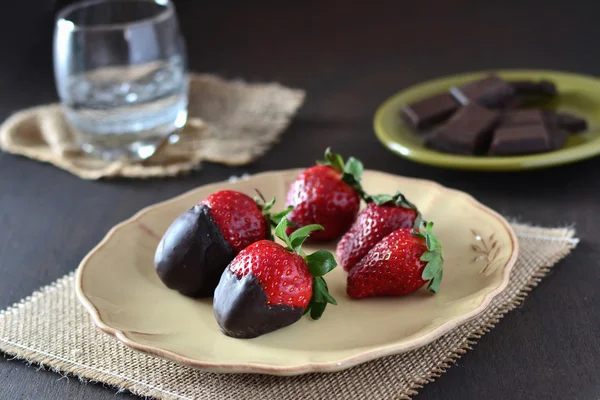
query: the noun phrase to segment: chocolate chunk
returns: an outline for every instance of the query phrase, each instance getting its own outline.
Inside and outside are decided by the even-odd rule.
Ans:
[[[566,143],[568,139],[569,134],[570,133],[563,129],[554,129],[550,131],[549,132],[551,137],[551,141],[552,149],[556,150],[562,148]]]
[[[504,107],[505,109],[510,110],[514,110],[519,108],[523,106],[524,102],[523,98],[519,96],[514,96],[512,99],[508,100]]]
[[[489,153],[491,155],[513,155],[537,153],[549,151],[552,149],[552,145],[550,133],[546,127],[541,125],[525,125],[500,128],[495,131],[493,137]]]
[[[506,127],[520,125],[527,125],[536,124],[540,125],[545,123],[545,117],[543,111],[539,109],[525,109],[521,110],[516,110],[506,111],[503,116],[502,120],[500,123],[500,127]]]
[[[491,73],[485,78],[456,87],[451,88],[450,92],[458,102],[464,105],[474,102],[486,107],[493,108],[502,108],[513,101],[515,94],[514,87],[501,78]]]
[[[547,130],[551,141],[552,149],[558,149],[563,147],[566,143],[568,139],[569,132],[558,125],[558,115],[555,111],[547,110],[541,111],[543,119],[543,123]]]
[[[404,121],[413,129],[417,131],[428,129],[439,123],[444,121],[448,118],[458,109],[459,105],[453,97],[447,93],[435,96],[410,104],[402,109],[401,114]]]
[[[516,95],[526,96],[530,96],[553,97],[557,95],[558,91],[556,85],[550,81],[546,80],[535,81],[531,80],[513,80],[508,83],[514,88]]]
[[[425,146],[445,152],[461,154],[478,154],[486,152],[490,142],[492,130],[496,124],[500,116],[498,112],[484,108],[474,103],[470,104],[460,108],[446,123],[437,129],[430,135],[425,138]]]
[[[556,123],[558,127],[567,131],[571,133],[579,133],[587,130],[587,121],[584,119],[574,115],[567,113],[558,113],[556,116]]]
[[[267,305],[267,297],[260,283],[251,273],[240,278],[226,268],[214,293],[213,306],[214,315],[221,330],[224,334],[236,338],[253,338],[279,329],[297,322],[303,315],[304,309],[300,307],[292,307],[285,305]]]
[[[211,297],[225,268],[234,257],[233,250],[210,215],[210,209],[205,205],[197,205],[182,214],[172,223],[163,236],[156,249],[154,262],[156,271],[159,277],[167,287],[178,291],[184,295],[192,297]]]

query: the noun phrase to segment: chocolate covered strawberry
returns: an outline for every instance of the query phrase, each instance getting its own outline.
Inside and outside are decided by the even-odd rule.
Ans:
[[[367,196],[368,205],[360,212],[355,222],[338,243],[336,251],[339,263],[345,271],[349,271],[356,264],[383,238],[397,229],[403,228],[420,227],[421,217],[415,205],[409,202],[399,191],[394,196],[386,195]]]
[[[419,231],[409,228],[401,228],[391,233],[376,244],[350,271],[347,277],[347,293],[351,298],[358,299],[367,297],[390,296],[399,296],[414,292],[428,283],[428,290],[435,293],[439,290],[443,272],[443,259],[441,242],[433,235],[433,223],[424,223]]]
[[[293,324],[309,311],[312,319],[319,319],[328,304],[337,304],[334,298],[329,294],[326,281],[321,277],[336,267],[335,259],[329,251],[321,250],[306,256],[301,248],[308,234],[323,227],[316,225],[306,226],[296,231],[289,237],[286,233],[287,221],[284,217],[276,228],[276,235],[286,242],[286,247],[272,241],[262,240],[247,247],[238,254],[224,271],[214,294],[213,305],[215,317],[223,333],[234,338],[253,338]]]
[[[245,247],[252,243],[270,237],[269,210],[275,200],[265,204],[259,204],[245,194],[230,190],[223,190],[210,195],[193,207],[177,217],[166,231],[157,247],[154,260],[156,272],[166,286],[188,296],[195,297],[211,297],[223,271],[230,261]]]
[[[314,224],[319,224],[323,226],[324,230],[314,232],[310,235],[310,239],[316,241],[329,241],[339,237],[350,228],[358,213],[362,194],[360,183],[363,167],[361,162],[351,156],[345,164],[341,155],[330,152],[329,147],[325,153],[325,160],[314,166],[303,171],[290,186],[287,196],[286,205],[294,207],[288,217],[292,224],[288,229],[288,233],[307,225]]]

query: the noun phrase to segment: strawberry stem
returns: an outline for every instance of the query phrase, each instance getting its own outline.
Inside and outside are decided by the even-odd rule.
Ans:
[[[398,190],[394,195],[383,194],[375,195],[366,195],[365,200],[368,203],[373,202],[377,205],[382,205],[386,204],[391,203],[399,207],[415,210],[416,216],[413,226],[414,229],[420,229],[423,221],[422,216],[419,210],[416,205],[411,202]]]
[[[310,301],[304,313],[310,312],[311,318],[316,320],[320,318],[328,304],[338,305],[336,301],[329,293],[327,284],[323,277],[338,265],[332,253],[325,250],[319,250],[307,256],[302,249],[302,245],[311,232],[324,229],[321,225],[314,224],[305,226],[295,230],[289,237],[287,234],[288,223],[287,218],[282,218],[277,226],[275,230],[276,235],[287,244],[287,250],[295,252],[304,258],[304,260],[313,278],[313,293]]]
[[[254,200],[257,205],[262,212],[262,213],[266,218],[271,228],[272,227],[276,227],[287,214],[292,210],[291,205],[282,211],[277,213],[272,214],[271,210],[277,199],[274,196],[268,203],[265,198],[261,192],[257,188],[255,190],[259,196],[254,198]],[[274,236],[269,228],[269,239],[274,241]]]
[[[443,265],[442,246],[440,241],[433,233],[433,222],[429,222],[423,221],[419,231],[413,230],[410,232],[415,236],[425,239],[427,248],[428,250],[422,255],[420,259],[427,262],[426,266],[422,273],[422,279],[429,282],[427,289],[436,294],[439,290],[443,275]]]
[[[366,195],[360,183],[364,169],[364,167],[361,161],[351,156],[345,163],[343,158],[340,154],[334,153],[331,150],[329,146],[325,151],[324,160],[317,161],[317,164],[328,165],[330,166],[342,174],[341,179],[355,189],[360,196],[364,199]]]
[[[255,198],[255,202],[260,206],[262,204],[266,208],[267,202],[265,198],[262,193],[257,189],[255,188],[254,190],[256,191],[259,197],[260,198]],[[275,198],[273,198],[270,203],[269,209],[275,202]]]

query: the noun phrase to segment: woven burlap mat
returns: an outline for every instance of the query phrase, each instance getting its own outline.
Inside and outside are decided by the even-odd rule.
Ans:
[[[207,373],[131,350],[112,337],[96,329],[87,313],[77,300],[74,290],[74,278],[71,274],[42,289],[10,308],[0,313],[0,349],[12,356],[87,380],[103,382],[139,395],[165,399],[249,399],[408,399],[417,394],[417,390],[443,373],[483,335],[491,329],[506,313],[519,305],[528,293],[553,266],[579,243],[571,228],[550,229],[512,223],[520,242],[520,255],[506,290],[496,298],[485,312],[434,342],[415,351],[370,362],[339,373],[301,375],[296,377],[279,377],[263,375],[241,374],[232,375]]]
[[[177,136],[179,140],[175,143],[163,145],[153,156],[141,162],[106,161],[88,156],[77,149],[73,135],[58,104],[43,105],[17,112],[8,118],[0,127],[0,148],[7,152],[50,163],[85,179],[95,179],[111,177],[145,178],[174,176],[199,168],[201,161],[206,161],[235,166],[249,163],[265,153],[277,140],[303,102],[305,95],[303,90],[290,89],[275,83],[266,84],[258,83],[249,84],[239,80],[228,81],[213,75],[192,73],[190,77],[188,123]]]

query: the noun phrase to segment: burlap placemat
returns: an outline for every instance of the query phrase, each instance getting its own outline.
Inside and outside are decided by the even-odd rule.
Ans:
[[[146,178],[178,175],[198,168],[202,160],[230,165],[247,164],[265,153],[277,140],[303,102],[305,95],[303,90],[290,89],[275,83],[267,84],[252,84],[237,80],[229,81],[207,74],[190,74],[189,104],[188,109],[189,119],[182,132],[170,139],[180,139],[174,143],[163,145],[152,157],[140,162],[106,161],[88,156],[77,149],[72,132],[66,122],[59,104],[43,105],[17,112],[8,118],[0,127],[0,148],[7,152],[22,155],[39,161],[51,163],[84,179],[95,179],[119,176],[133,178]]]
[[[417,390],[443,373],[483,335],[491,329],[506,313],[519,305],[529,292],[554,265],[577,245],[578,239],[574,238],[574,230],[569,228],[549,229],[514,223],[513,226],[520,240],[520,256],[512,272],[510,283],[506,290],[496,298],[484,313],[432,343],[415,351],[370,362],[339,373],[309,374],[296,377],[279,377],[263,375],[242,374],[228,375],[207,373],[131,350],[112,337],[96,329],[87,313],[77,300],[74,290],[74,278],[71,274],[42,289],[10,308],[0,313],[0,350],[15,357],[50,368],[58,372],[72,374],[84,379],[103,382],[142,396],[150,396],[160,399],[209,399],[213,400],[240,399],[408,399],[417,394]]]

